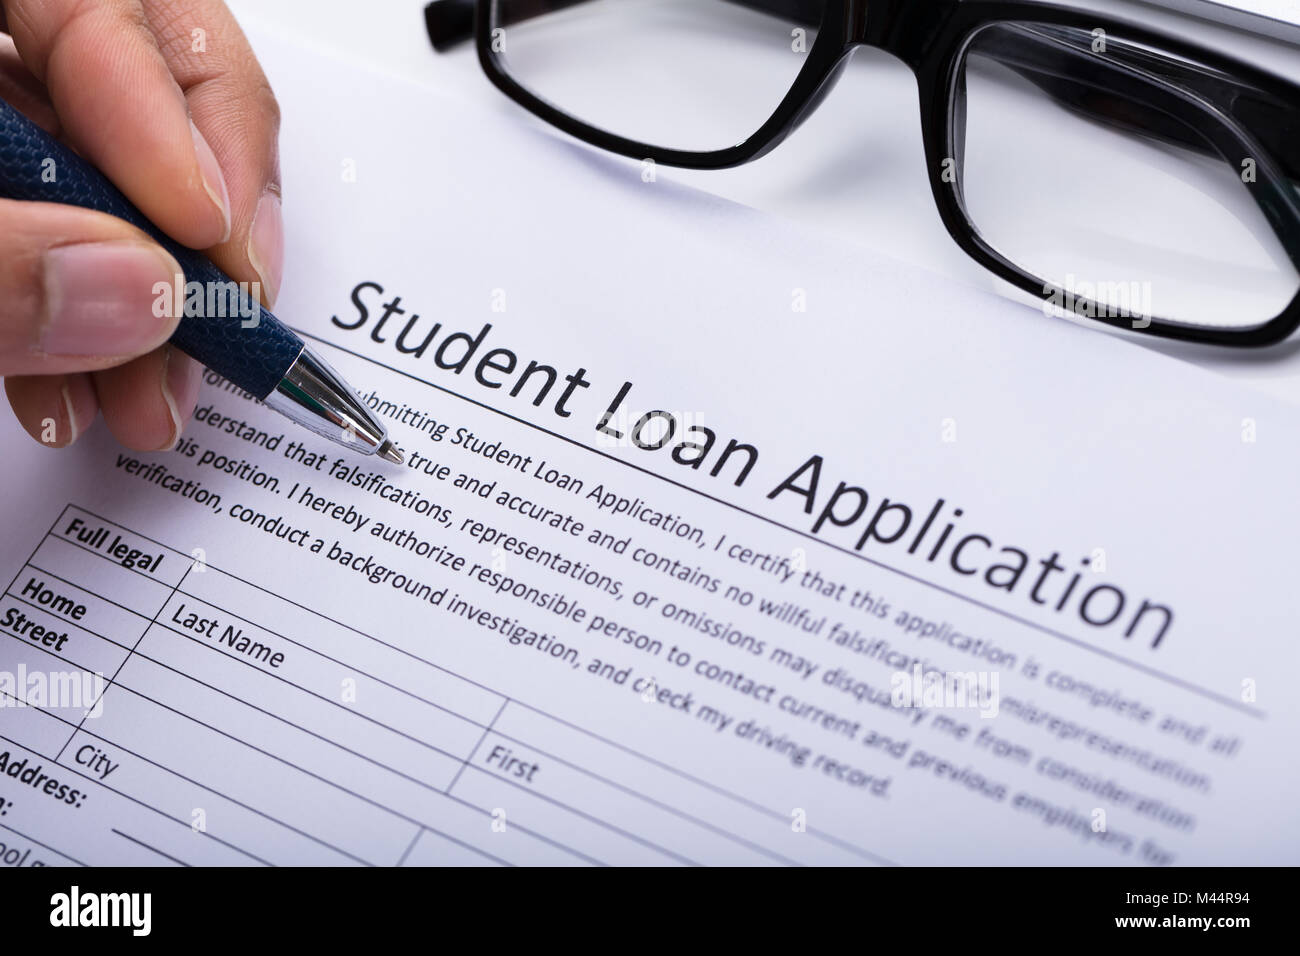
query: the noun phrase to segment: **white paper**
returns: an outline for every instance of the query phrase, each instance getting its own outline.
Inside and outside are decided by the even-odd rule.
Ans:
[[[1292,410],[1185,365],[880,258],[823,243],[752,211],[673,185],[646,169],[266,39],[258,43],[283,105],[289,266],[279,312],[359,389],[394,405],[393,434],[416,468],[356,458],[214,383],[180,452],[127,454],[99,426],[68,452],[40,450],[5,416],[0,670],[10,681],[0,717],[0,859],[17,864],[963,863],[1194,864],[1298,862],[1295,669],[1294,480],[1300,433]],[[930,673],[969,674],[986,697],[897,708],[887,700],[916,660]],[[636,448],[627,436],[642,414],[659,410],[676,422],[675,438],[659,450]],[[987,582],[989,566],[1015,560],[1019,548],[1030,564],[1010,590]],[[706,427],[718,437],[699,469],[672,460]],[[530,361],[555,369],[556,381],[536,407],[544,370],[510,394]],[[399,353],[395,342],[409,321],[408,349],[441,323],[423,355]],[[461,373],[438,367],[439,348],[449,365],[490,324]],[[379,305],[401,303],[374,341]],[[601,433],[596,427],[627,382],[626,397]],[[884,500],[876,538],[856,547]],[[833,517],[812,530],[842,482]]]

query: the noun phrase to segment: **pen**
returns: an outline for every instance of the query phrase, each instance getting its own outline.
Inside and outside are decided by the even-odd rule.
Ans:
[[[183,269],[174,290],[155,290],[182,317],[170,343],[293,421],[354,451],[402,465],[404,457],[390,441],[383,423],[366,407],[354,390],[292,331],[260,304],[247,285],[236,283],[201,253],[174,242],[154,226],[123,194],[85,160],[60,143],[6,102],[0,99],[0,198],[78,206],[112,215],[143,230],[173,256]]]

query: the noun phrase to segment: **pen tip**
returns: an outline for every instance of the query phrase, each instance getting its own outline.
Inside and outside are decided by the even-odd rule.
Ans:
[[[381,457],[394,464],[400,465],[404,464],[404,456],[389,441],[385,441],[379,448],[376,453]]]

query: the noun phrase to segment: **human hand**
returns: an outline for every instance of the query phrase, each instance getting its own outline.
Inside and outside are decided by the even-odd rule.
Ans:
[[[222,0],[0,0],[0,95],[97,166],[155,225],[184,245],[203,250],[235,281],[258,282],[268,308],[278,292],[284,258],[278,159],[279,113],[275,98],[245,37]],[[166,344],[178,319],[154,316],[155,284],[173,285],[181,269],[169,254],[137,229],[113,217],[73,206],[0,200],[0,372],[13,410],[29,435],[54,447],[67,446],[89,427],[100,409],[117,440],[141,451],[173,448],[197,400],[201,369],[191,358]]]

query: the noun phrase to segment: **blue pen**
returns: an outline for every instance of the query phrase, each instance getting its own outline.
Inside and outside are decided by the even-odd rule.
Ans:
[[[185,273],[172,298],[182,318],[170,343],[297,423],[363,455],[377,454],[398,465],[404,458],[388,438],[385,428],[347,384],[291,330],[260,305],[253,296],[200,253],[176,243],[162,233],[96,169],[5,102],[0,99],[0,198],[57,203],[99,211],[126,221],[150,235],[174,257]]]

